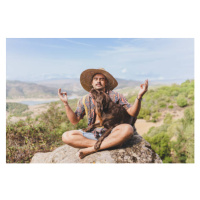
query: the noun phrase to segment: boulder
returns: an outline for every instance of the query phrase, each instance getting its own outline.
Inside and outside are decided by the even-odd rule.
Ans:
[[[80,158],[75,154],[80,150],[67,145],[64,145],[59,147],[53,151],[52,152],[44,153],[36,153],[33,157],[31,161],[31,163],[162,163],[162,161],[158,155],[151,149],[151,145],[146,141],[135,131],[135,132],[131,139],[130,139],[126,142],[119,148],[114,148],[106,150],[99,151],[95,153],[91,154],[87,156],[82,159],[78,159]]]

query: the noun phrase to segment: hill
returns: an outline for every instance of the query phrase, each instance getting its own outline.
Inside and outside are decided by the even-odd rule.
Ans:
[[[67,78],[69,79],[52,80],[48,80],[35,82],[40,85],[42,85],[48,87],[56,88],[60,88],[63,90],[67,91],[68,94],[69,89],[69,87],[72,93],[78,96],[82,96],[88,93],[82,88],[82,87],[78,78],[77,79],[73,78],[74,79]],[[130,80],[120,79],[117,78],[116,80],[118,81],[118,86],[114,89],[117,91],[122,91],[122,93],[129,91],[134,89],[142,83],[139,81]]]
[[[34,83],[29,83],[18,81],[7,81],[6,84],[6,98],[9,99],[28,98],[48,98],[57,97],[57,89],[55,88],[48,87]],[[69,93],[70,96],[70,90],[68,93]]]
[[[7,80],[6,93],[7,100],[8,99],[30,98],[46,98],[46,99],[50,98],[57,97],[57,91],[59,87],[63,90],[61,91],[67,91],[68,96],[74,96],[78,97],[87,94],[87,93],[82,87],[78,78],[77,79],[73,78],[69,78],[65,79],[54,79],[50,80],[38,81],[34,83],[18,81],[11,81]],[[114,90],[123,94],[126,96],[128,95],[132,95],[132,94],[135,89],[139,89],[139,87],[142,82],[138,81],[131,80],[119,79],[117,77],[118,85]],[[153,82],[149,83],[154,85],[153,87],[159,86],[162,84],[158,83],[155,85]]]

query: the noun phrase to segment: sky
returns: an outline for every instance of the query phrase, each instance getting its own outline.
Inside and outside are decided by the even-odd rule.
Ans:
[[[33,82],[38,81],[57,78],[79,78],[82,71],[89,68],[103,68],[112,74],[116,78],[142,81],[147,79],[151,81],[162,81],[194,79],[194,38],[6,38],[6,76],[7,80],[16,80]]]

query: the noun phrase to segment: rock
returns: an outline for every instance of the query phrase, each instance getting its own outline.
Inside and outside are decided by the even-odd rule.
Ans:
[[[135,132],[131,139],[126,142],[119,148],[114,148],[107,150],[103,150],[89,155],[82,159],[78,159],[80,158],[75,154],[80,150],[67,145],[64,145],[56,149],[52,152],[44,153],[36,153],[33,157],[31,161],[31,163],[162,163],[162,161],[158,155],[151,149],[151,145],[146,141],[135,131]]]

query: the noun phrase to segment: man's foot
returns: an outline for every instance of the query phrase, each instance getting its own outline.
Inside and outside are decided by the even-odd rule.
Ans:
[[[85,148],[78,151],[77,154],[78,155],[80,159],[82,159],[86,156],[92,153],[96,152],[97,151],[93,148],[95,147],[87,147],[89,148]]]

